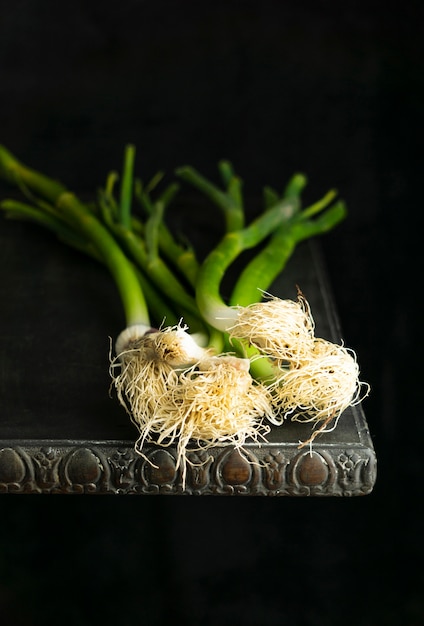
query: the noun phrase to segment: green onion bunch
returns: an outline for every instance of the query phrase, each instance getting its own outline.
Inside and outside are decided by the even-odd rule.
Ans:
[[[189,165],[176,169],[174,180],[164,187],[162,172],[145,184],[135,176],[135,146],[129,145],[125,148],[121,172],[110,172],[89,203],[57,181],[21,163],[4,147],[0,146],[0,177],[20,190],[22,199],[4,199],[0,206],[9,218],[32,221],[52,231],[62,242],[96,259],[106,267],[116,286],[123,310],[124,321],[109,367],[118,398],[141,433],[135,447],[141,455],[146,443],[175,447],[184,474],[189,451],[230,444],[241,448],[247,440],[265,440],[271,424],[280,425],[288,418],[311,422],[313,433],[308,441],[335,423],[346,407],[362,400],[364,385],[358,381],[358,366],[353,352],[315,337],[313,317],[304,295],[299,291],[297,301],[282,300],[267,293],[300,242],[331,230],[346,217],[346,206],[333,189],[308,207],[302,207],[301,194],[308,180],[297,172],[287,183],[282,194],[267,186],[263,190],[263,208],[255,218],[247,220],[242,181],[228,161],[218,163],[221,185],[214,184]],[[190,186],[222,216],[223,230],[204,258],[187,240],[184,233],[177,236],[169,226],[165,215],[180,191],[181,182]],[[222,296],[222,283],[248,250],[247,259],[232,281],[229,297]]]

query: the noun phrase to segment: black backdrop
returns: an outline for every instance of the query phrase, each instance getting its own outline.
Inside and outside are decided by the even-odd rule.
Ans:
[[[422,626],[424,618],[420,500],[420,463],[423,429],[420,417],[419,309],[421,279],[416,268],[420,258],[419,225],[422,158],[423,64],[423,7],[419,1],[390,2],[272,1],[142,1],[64,2],[20,0],[2,5],[0,21],[0,140],[19,157],[84,192],[93,190],[120,161],[124,144],[135,142],[144,176],[190,163],[214,178],[218,159],[230,158],[245,181],[247,195],[254,198],[265,183],[281,188],[290,174],[299,169],[308,174],[307,198],[313,199],[335,185],[348,203],[349,219],[322,242],[347,344],[358,352],[363,378],[372,384],[372,393],[364,405],[379,460],[378,482],[372,495],[354,500],[114,498],[4,497],[0,503],[0,614],[3,624],[38,624],[50,620],[63,624],[163,624],[175,619],[186,625],[243,623],[254,626],[283,625]]]

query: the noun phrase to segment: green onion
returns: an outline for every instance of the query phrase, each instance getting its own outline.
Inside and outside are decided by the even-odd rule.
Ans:
[[[236,231],[243,228],[245,222],[243,202],[241,190],[242,186],[241,180],[235,175],[231,164],[227,161],[220,161],[219,166],[220,172],[226,189],[223,191],[204,177],[195,169],[189,166],[184,166],[177,169],[176,174],[183,180],[189,183],[195,187],[215,203],[221,210],[225,219],[225,226],[226,232]]]
[[[319,202],[301,212],[294,214],[292,218],[286,221],[274,232],[267,246],[258,253],[240,274],[231,296],[231,304],[245,306],[261,299],[263,292],[267,292],[273,282],[282,272],[299,243],[304,240],[329,231],[346,217],[346,209],[344,204],[341,200],[329,208],[329,205],[334,198],[334,193],[330,192]],[[320,210],[328,209],[320,218],[313,221],[307,218]]]
[[[125,227],[129,227],[131,220],[131,206],[133,194],[133,175],[135,155],[135,147],[132,145],[128,145],[125,150],[123,171],[119,209],[119,217],[121,224]]]
[[[220,293],[221,282],[230,265],[238,258],[241,253],[258,245],[281,223],[292,210],[292,205],[287,201],[276,206],[253,221],[250,225],[243,229],[226,233],[218,244],[208,255],[200,268],[196,285],[196,298],[199,309],[203,317],[211,325],[220,330],[226,331],[234,317],[232,309],[225,303]]]
[[[61,241],[104,263],[115,283],[123,306],[125,325],[115,344],[116,357],[111,360],[110,372],[119,400],[141,432],[135,448],[141,455],[145,443],[177,447],[177,465],[181,465],[184,485],[189,450],[203,450],[225,443],[241,448],[248,439],[258,441],[265,438],[270,424],[279,425],[288,418],[319,424],[306,444],[335,424],[346,406],[360,401],[364,395],[364,384],[360,382],[354,353],[316,337],[312,315],[305,297],[299,292],[297,302],[271,297],[267,292],[300,242],[333,229],[346,215],[346,208],[333,189],[304,209],[301,205],[301,194],[307,181],[301,172],[291,176],[282,194],[268,186],[263,188],[264,207],[257,217],[246,224],[243,182],[229,161],[218,162],[222,189],[188,165],[176,170],[179,179],[193,186],[219,209],[224,218],[223,233],[201,262],[194,247],[181,243],[166,224],[165,214],[181,187],[173,181],[161,192],[157,190],[165,175],[159,171],[145,187],[135,175],[135,146],[126,145],[121,174],[110,172],[94,203],[84,203],[64,185],[20,163],[6,148],[0,146],[0,176],[21,190],[26,201],[4,200],[0,205],[8,217],[32,221],[54,232]],[[229,298],[222,297],[222,284],[239,261],[241,271],[233,279]],[[249,260],[240,264],[244,252],[250,250]],[[159,329],[150,328],[154,318]]]

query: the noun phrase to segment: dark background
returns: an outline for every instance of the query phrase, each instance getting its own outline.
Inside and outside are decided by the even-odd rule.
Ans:
[[[137,144],[139,165],[146,179],[156,171],[189,163],[214,178],[218,159],[230,158],[245,181],[246,196],[255,198],[265,183],[281,189],[293,171],[306,171],[309,181],[305,199],[314,199],[331,187],[337,187],[349,206],[349,220],[321,240],[346,340],[357,351],[363,378],[371,383],[372,393],[364,405],[380,464],[377,484],[372,495],[355,499],[132,498],[2,497],[0,504],[0,617],[3,625],[46,623],[85,625],[104,623],[212,625],[221,624],[320,626],[420,626],[424,624],[421,466],[423,431],[420,410],[421,278],[416,269],[421,257],[419,219],[421,210],[422,114],[424,109],[423,4],[418,1],[391,2],[271,1],[176,1],[66,2],[20,0],[0,6],[0,141],[26,162],[66,182],[69,187],[90,192],[103,182],[106,171],[119,166],[125,143]]]

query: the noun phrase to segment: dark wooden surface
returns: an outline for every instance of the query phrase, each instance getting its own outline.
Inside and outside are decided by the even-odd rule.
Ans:
[[[348,409],[333,432],[324,435],[315,442],[312,456],[308,448],[298,450],[299,441],[305,441],[311,432],[309,425],[289,421],[281,428],[273,427],[266,445],[246,445],[245,459],[225,448],[213,449],[213,461],[207,461],[201,469],[189,469],[187,483],[183,489],[181,474],[175,467],[175,450],[160,451],[148,445],[144,452],[154,465],[136,456],[133,449],[138,433],[115,397],[110,397],[109,359],[110,341],[119,331],[122,313],[115,286],[104,268],[79,254],[62,247],[51,235],[32,225],[3,221],[0,233],[0,263],[1,327],[7,330],[2,339],[0,446],[0,484],[2,491],[20,493],[97,493],[271,495],[364,495],[373,489],[376,471],[375,455],[362,406]],[[294,299],[298,284],[310,303],[316,324],[316,335],[340,343],[343,337],[317,241],[299,246],[284,272],[271,289],[273,294]],[[193,205],[199,228],[198,243],[211,234],[207,216]],[[203,460],[193,454],[192,461]],[[265,467],[255,470],[255,463]]]

